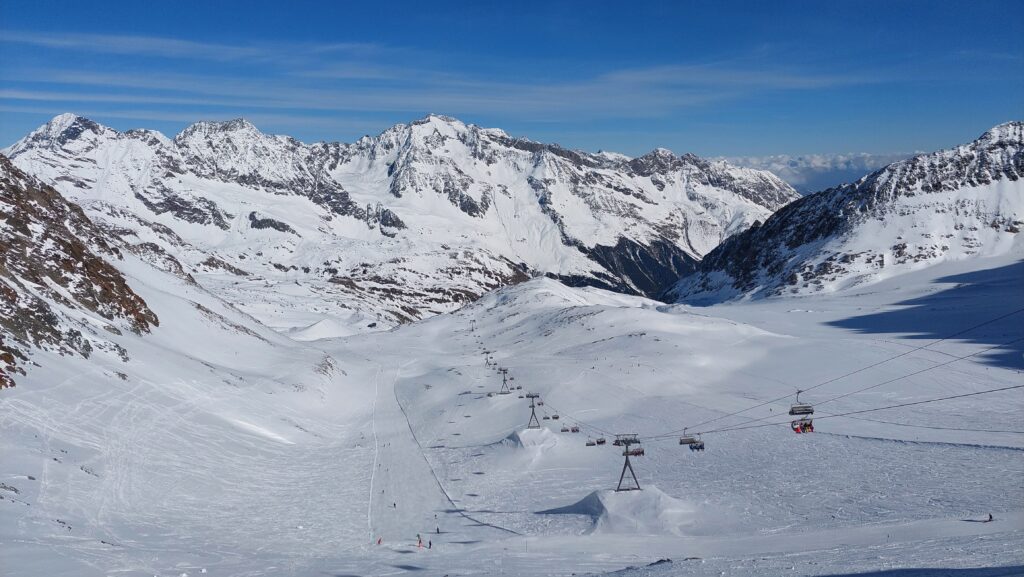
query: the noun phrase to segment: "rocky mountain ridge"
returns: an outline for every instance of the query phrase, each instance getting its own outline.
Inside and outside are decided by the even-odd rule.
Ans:
[[[759,297],[835,290],[870,282],[905,271],[944,261],[995,255],[1020,248],[1020,233],[1024,223],[1024,122],[1010,122],[996,126],[968,144],[896,162],[857,181],[807,196],[781,209],[762,224],[730,238],[704,257],[696,274],[682,280],[671,293],[686,302],[711,302],[740,297]]]
[[[763,220],[799,195],[774,175],[659,149],[637,158],[605,153],[592,154],[509,136],[504,132],[433,115],[351,143],[302,143],[289,137],[264,134],[246,120],[195,123],[172,139],[150,130],[115,131],[87,119],[65,113],[3,151],[22,169],[53,185],[98,222],[134,245],[147,244],[178,262],[182,272],[258,317],[260,306],[296,306],[270,294],[279,282],[302,287],[301,294],[327,304],[330,314],[349,329],[380,328],[457,308],[487,291],[537,275],[634,294],[656,295],[695,267],[698,259],[727,237]],[[282,329],[302,330],[313,316],[296,309],[295,324]]]

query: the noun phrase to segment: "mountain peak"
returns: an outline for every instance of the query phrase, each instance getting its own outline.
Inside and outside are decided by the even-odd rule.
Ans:
[[[243,118],[235,118],[235,119],[224,121],[200,121],[192,124],[185,128],[176,138],[186,137],[196,134],[202,134],[206,135],[220,133],[234,133],[241,132],[245,133],[264,134],[250,122]]]
[[[69,141],[77,139],[83,134],[87,132],[99,134],[106,128],[87,118],[71,113],[64,113],[56,116],[40,128],[33,132],[32,136],[36,139],[62,145]]]
[[[434,123],[464,125],[465,127],[465,123],[456,118],[444,115],[434,113],[430,113],[422,118],[411,122],[412,125],[417,125]]]
[[[977,141],[987,143],[1011,142],[1020,144],[1024,139],[1024,122],[1020,121],[1009,121],[995,126],[984,133]]]

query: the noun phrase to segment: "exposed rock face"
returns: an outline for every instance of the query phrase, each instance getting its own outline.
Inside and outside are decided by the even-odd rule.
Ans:
[[[96,324],[85,319],[103,319],[106,330],[115,333],[123,329],[142,333],[158,323],[157,317],[128,285],[123,275],[107,261],[122,258],[120,250],[106,240],[106,233],[91,222],[80,207],[67,201],[55,190],[20,171],[5,156],[0,156],[0,387],[14,385],[13,375],[24,371],[17,365],[29,359],[32,347],[45,348],[64,354],[77,354],[88,357],[96,347],[113,347],[94,328]],[[94,129],[95,124],[75,123],[70,130],[82,132]]]
[[[899,272],[943,261],[1001,253],[1013,248],[1024,222],[1024,123],[1014,122],[997,126],[969,144],[896,162],[853,183],[809,195],[779,210],[764,223],[726,240],[702,260],[698,274],[683,279],[673,291],[676,296],[688,301],[711,301],[744,296],[767,296],[830,290],[867,282]]]
[[[711,248],[799,196],[774,175],[659,149],[636,159],[608,153],[591,154],[512,137],[499,130],[466,125],[452,118],[431,116],[352,143],[305,144],[286,136],[265,135],[245,120],[194,123],[172,139],[148,130],[115,131],[74,115],[61,115],[6,150],[17,165],[56,187],[105,226],[119,230],[133,244],[154,243],[181,263],[183,274],[216,291],[209,275],[245,270],[267,283],[305,281],[342,296],[339,306],[379,321],[381,327],[453,309],[495,287],[539,274],[635,294],[657,296]],[[242,306],[251,298],[235,293],[228,299]]]

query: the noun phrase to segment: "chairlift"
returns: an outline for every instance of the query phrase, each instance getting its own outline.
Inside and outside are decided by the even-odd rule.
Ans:
[[[801,418],[791,422],[791,429],[797,434],[814,432],[813,424],[813,420],[806,417]]]
[[[537,401],[537,405],[540,406],[544,406],[544,402],[542,401]]]
[[[566,433],[570,432],[570,428],[567,426],[562,426],[560,430],[561,432]]]
[[[525,398],[524,395],[520,394],[519,396],[518,394],[518,398],[522,399]]]
[[[546,415],[543,418],[543,420],[550,420],[550,416]]]
[[[570,431],[573,433],[580,433],[580,427],[578,426],[572,426],[571,428],[570,426]]]
[[[595,441],[588,439],[585,444],[585,446],[590,447],[596,446],[597,443]]]
[[[630,456],[635,457],[640,456],[644,456],[645,452],[643,447],[638,447],[630,449],[624,450],[623,455],[626,456]]]
[[[606,439],[602,437],[600,437],[596,440],[596,444],[599,445],[605,445],[606,443]]]
[[[691,445],[691,446],[697,442],[697,439],[693,436],[686,434],[686,428],[683,431],[684,435],[679,438],[679,444],[682,445]]]
[[[553,414],[552,417],[555,420],[559,420],[560,418],[560,416],[556,413],[557,414]]]
[[[801,403],[799,399],[799,394],[804,391],[798,390],[796,396],[796,403],[792,404],[788,414],[793,416],[812,415],[814,412],[813,405],[806,403]]]
[[[621,440],[617,438],[612,443],[613,446],[622,446],[622,444]]]

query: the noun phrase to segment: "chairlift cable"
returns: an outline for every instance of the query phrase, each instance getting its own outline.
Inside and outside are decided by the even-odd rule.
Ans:
[[[834,414],[818,417],[817,420],[839,417],[904,407],[980,395],[1016,389],[1024,388],[1024,385],[1015,385],[1004,387],[955,395],[919,401],[908,402],[899,404]],[[783,422],[764,423],[753,425],[738,427],[730,427],[712,430],[703,432],[703,434],[709,434],[770,426],[781,425],[788,425],[789,421]]]
[[[801,389],[803,393],[835,382],[842,379],[876,367],[896,359],[921,351],[941,342],[952,339],[981,327],[994,323],[1024,311],[1023,307],[963,329],[947,336],[908,350],[896,355],[829,379],[809,387]],[[738,411],[725,414],[702,422],[695,425],[690,425],[685,428],[692,429],[780,401],[792,396],[788,394]],[[657,436],[674,436],[684,429],[680,428]],[[1011,341],[1001,346],[1015,342]]]
[[[882,386],[912,376],[926,372],[962,360],[1002,347],[1022,341],[1024,341],[1024,337],[999,344],[993,345],[970,354],[956,357],[942,363],[935,364],[920,370],[850,392],[841,394],[821,402],[815,404],[816,407],[835,400]],[[731,429],[734,427],[742,427],[745,425],[763,421],[774,417],[776,415],[770,415],[762,417],[748,420],[728,427],[724,427],[717,430]]]

